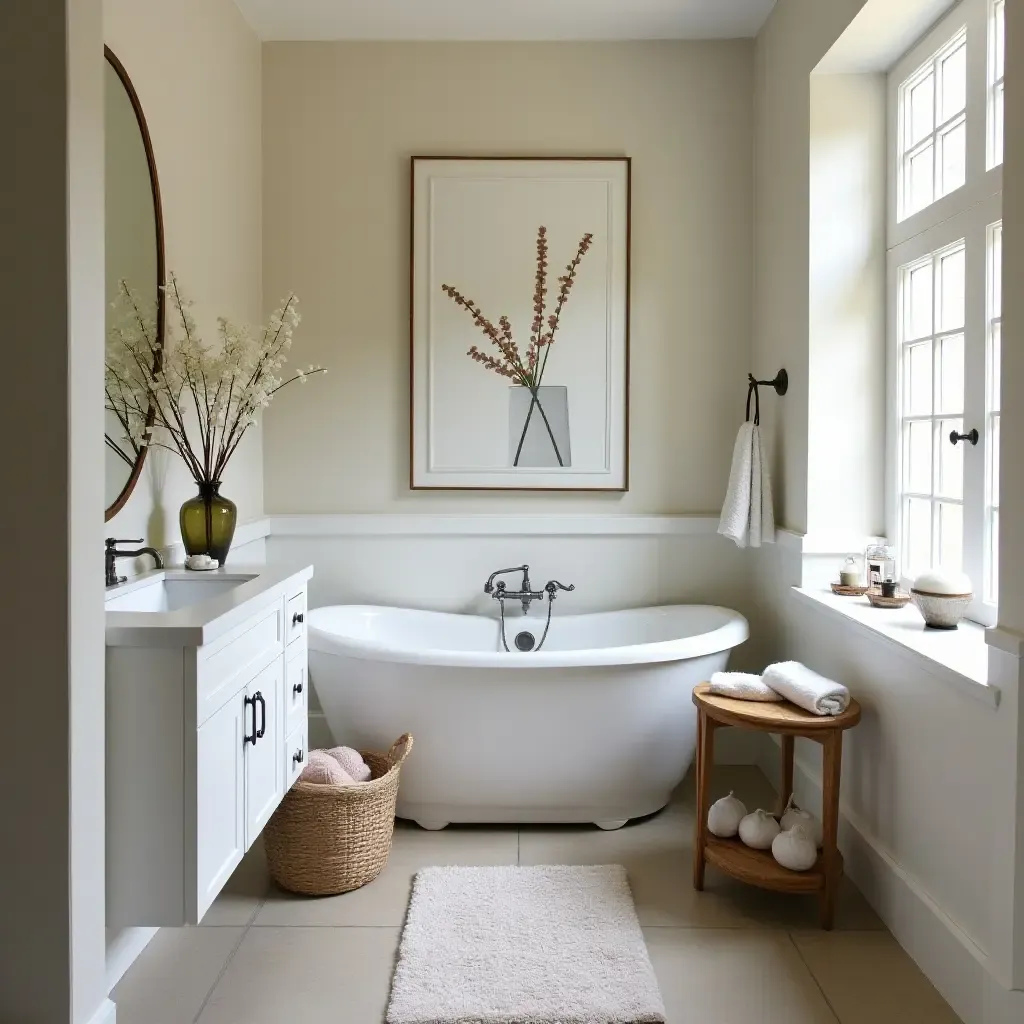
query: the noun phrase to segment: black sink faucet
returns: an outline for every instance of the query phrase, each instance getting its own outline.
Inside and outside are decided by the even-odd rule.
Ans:
[[[121,540],[109,537],[105,541],[105,586],[110,587],[126,581],[127,577],[118,577],[116,571],[116,559],[123,557],[136,557],[147,554],[153,557],[155,570],[164,568],[162,557],[154,547],[142,547],[135,550],[119,550],[117,544],[141,544],[144,540]]]

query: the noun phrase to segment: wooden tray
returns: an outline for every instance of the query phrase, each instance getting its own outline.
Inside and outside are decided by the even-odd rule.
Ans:
[[[896,596],[890,598],[882,595],[880,591],[868,591],[867,596],[870,603],[874,607],[888,609],[896,609],[903,608],[910,600],[910,595],[902,591],[898,591]]]
[[[833,582],[831,585],[832,592],[837,595],[841,596],[858,597],[863,596],[868,593],[869,587],[865,585],[861,586],[848,586]]]
[[[748,847],[737,838],[724,839],[708,834],[706,852],[707,862],[737,880],[759,887],[776,891],[798,893],[814,893],[824,888],[825,878],[823,856],[820,851],[816,864],[808,871],[796,872],[784,867],[776,862],[770,850],[758,850]],[[837,851],[837,861],[842,874],[842,856]]]

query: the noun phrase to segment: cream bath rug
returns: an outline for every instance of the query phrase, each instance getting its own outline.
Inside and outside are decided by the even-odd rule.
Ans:
[[[665,1021],[664,1007],[634,907],[625,869],[618,865],[597,866],[485,867],[431,867],[417,873],[401,942],[387,1017],[388,1024],[658,1024]]]

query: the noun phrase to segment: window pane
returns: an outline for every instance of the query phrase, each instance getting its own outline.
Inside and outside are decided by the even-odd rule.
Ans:
[[[962,121],[954,127],[943,133],[940,139],[941,166],[939,196],[946,195],[965,184],[966,180],[966,122]]]
[[[906,340],[930,336],[932,332],[933,304],[933,270],[931,260],[929,262],[912,270],[907,276],[907,285],[905,298],[906,306]]]
[[[964,406],[964,335],[955,335],[942,339],[938,344],[938,349],[936,373],[936,413],[962,413]]]
[[[931,548],[932,504],[926,499],[908,498],[905,505],[904,516],[904,572],[912,579],[931,567]]]
[[[905,352],[904,375],[905,381],[904,415],[932,415],[932,345],[931,341],[908,346]]]
[[[993,166],[1003,163],[1004,143],[1004,87],[1001,83],[993,89],[992,130],[992,162]]]
[[[994,62],[992,80],[1000,80],[1004,75],[1005,41],[1005,6],[1003,2],[997,2],[994,6],[994,38],[993,42],[994,48]]]
[[[966,43],[962,43],[955,51],[943,60],[940,66],[941,84],[941,105],[940,122],[945,122],[966,108],[966,82],[967,78],[966,61]]]
[[[998,507],[1000,503],[1000,450],[1001,446],[1000,431],[1000,416],[994,416],[991,420],[989,443],[990,447],[990,496],[989,501],[990,505]]]
[[[919,153],[909,159],[906,199],[909,213],[914,213],[930,205],[934,197],[934,146],[930,144]]]
[[[905,142],[904,151],[911,148],[932,132],[935,126],[934,111],[934,75],[930,74],[910,90],[907,114],[907,138]]]
[[[938,507],[938,535],[937,552],[939,566],[950,571],[961,571],[963,560],[963,509],[959,504],[941,503]]]
[[[998,599],[999,537],[999,510],[992,510],[989,533],[989,547],[987,555],[988,565],[987,580],[988,578],[987,600],[992,603],[997,603]]]
[[[905,434],[904,471],[904,489],[911,492],[928,495],[932,493],[932,446],[933,424],[931,420],[906,423]]]
[[[938,439],[938,476],[935,492],[945,497],[963,499],[963,452],[966,442],[961,442],[956,445],[951,444],[948,437],[952,431],[963,432],[963,420],[940,420]]]
[[[990,376],[990,388],[989,407],[991,411],[1000,411],[1001,403],[1001,321],[996,321],[991,325]]]
[[[991,300],[992,308],[989,313],[990,317],[995,318],[1001,317],[1002,311],[1002,229],[1001,224],[993,227],[991,238],[990,268],[989,272],[991,281]]]
[[[955,330],[964,326],[965,320],[965,248],[960,248],[943,257],[939,262],[939,331]]]

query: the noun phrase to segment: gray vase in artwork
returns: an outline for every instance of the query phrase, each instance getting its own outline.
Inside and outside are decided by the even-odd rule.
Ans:
[[[535,389],[519,386],[509,387],[509,466],[521,468],[568,468],[571,462],[567,388],[563,386],[542,386]]]

